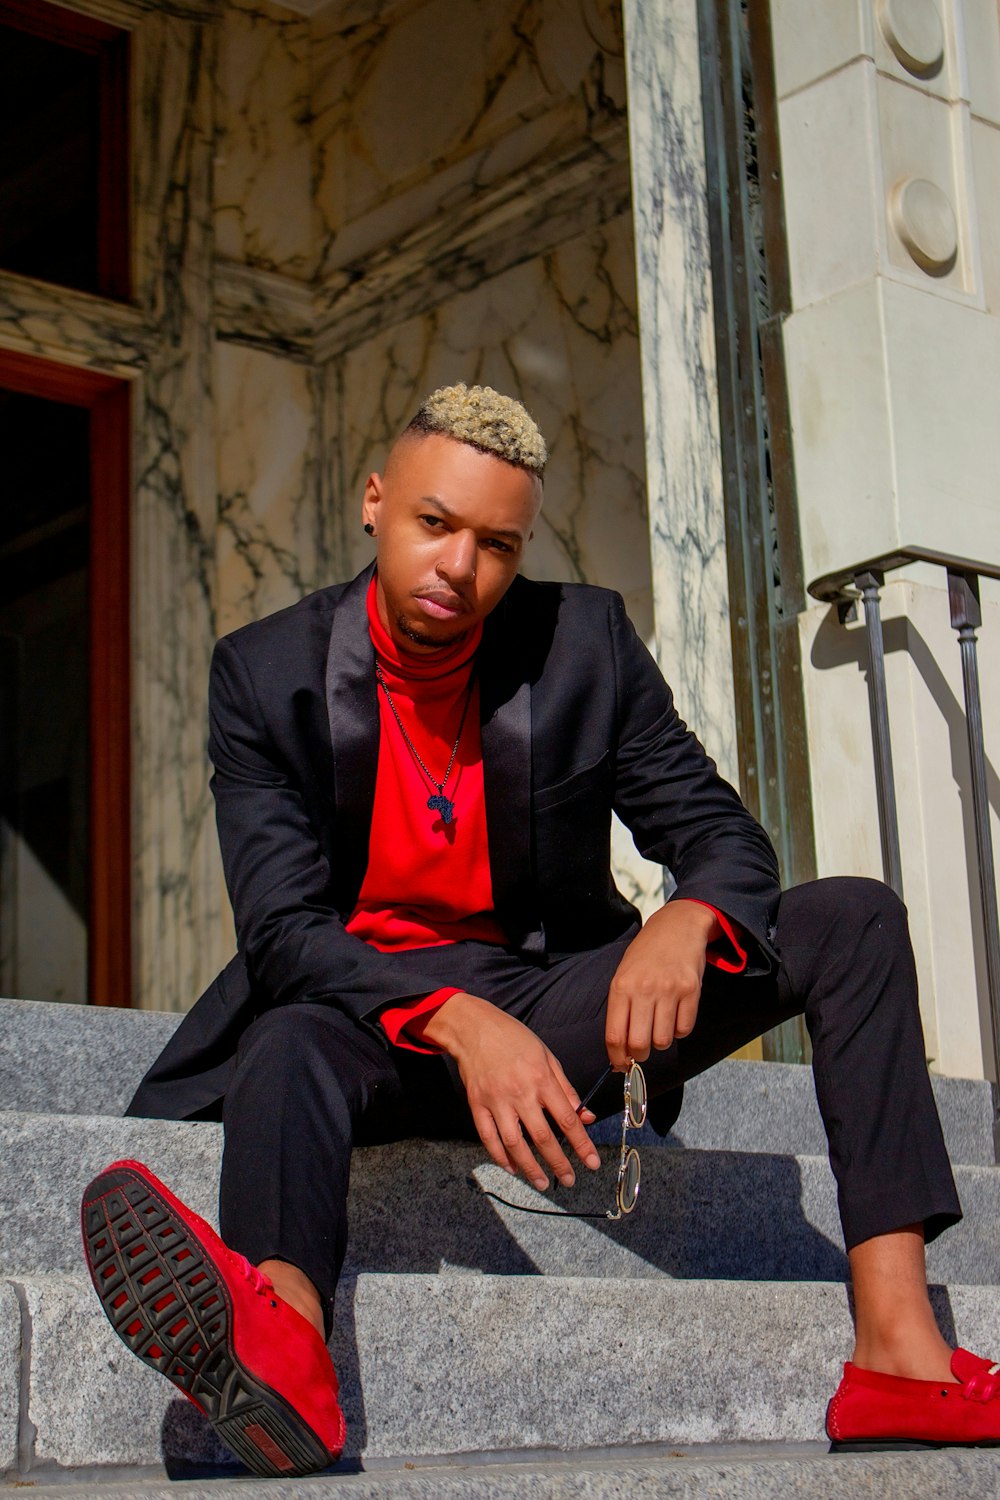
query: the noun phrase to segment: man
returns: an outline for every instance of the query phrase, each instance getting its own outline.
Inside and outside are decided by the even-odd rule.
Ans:
[[[454,386],[432,394],[364,489],[363,522],[377,546],[376,567],[220,641],[212,661],[210,750],[222,850],[241,952],[194,1008],[141,1086],[129,1112],[183,1118],[224,1114],[220,1240],[139,1163],[114,1163],[87,1188],[83,1212],[88,1258],[101,1302],[124,1341],[200,1405],[235,1452],[259,1474],[304,1473],[334,1461],[344,1440],[335,1376],[324,1346],[346,1240],[345,1207],[350,1154],[355,1141],[475,1130],[493,1161],[541,1188],[599,1163],[584,1126],[621,1107],[621,1082],[608,1077],[588,1110],[580,1102],[608,1067],[644,1066],[654,1126],[670,1128],[683,1081],[788,1016],[805,1011],[854,1284],[857,1343],[827,1418],[834,1440],[923,1439],[964,1443],[1000,1438],[1000,1381],[988,1362],[944,1343],[927,1301],[923,1244],[961,1216],[924,1063],[913,965],[902,904],[875,881],[825,880],[781,894],[770,842],[675,713],[670,693],[614,594],[596,588],[531,583],[517,575],[541,504],[545,443],[523,406],[486,388]],[[609,876],[611,809],[627,823],[642,853],[672,869],[676,893],[643,927]]]

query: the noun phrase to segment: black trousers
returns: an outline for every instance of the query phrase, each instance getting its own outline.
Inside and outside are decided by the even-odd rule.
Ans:
[[[812,1043],[816,1094],[828,1138],[846,1247],[911,1223],[923,1223],[928,1241],[962,1216],[927,1072],[905,907],[885,885],[867,880],[837,877],[790,889],[780,897],[776,941],[783,961],[772,975],[752,979],[707,968],[696,1026],[690,1036],[643,1063],[651,1100],[674,1088],[785,1019],[804,1012]],[[277,1257],[302,1268],[318,1289],[329,1314],[347,1240],[346,1203],[352,1146],[417,1136],[477,1138],[457,1072],[447,1059],[385,1046],[331,1005],[301,1004],[270,1010],[251,1023],[240,1043],[235,1078],[224,1104],[225,1145],[220,1196],[222,1238],[254,1263]],[[429,992],[448,983],[480,995],[525,1022],[557,1056],[581,1097],[607,1068],[603,1029],[608,988],[626,946],[628,936],[590,952],[552,956],[536,967],[500,948],[473,942],[408,955]],[[599,1118],[621,1109],[621,1082],[611,1078],[592,1103]]]

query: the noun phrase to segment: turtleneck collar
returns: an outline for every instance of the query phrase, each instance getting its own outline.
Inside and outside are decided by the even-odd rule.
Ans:
[[[400,650],[379,618],[376,593],[377,571],[369,584],[366,601],[370,634],[377,657],[384,669],[389,669],[394,677],[419,681],[429,681],[446,677],[468,666],[481,641],[483,626],[480,620],[470,632],[454,643],[435,652],[420,655]]]

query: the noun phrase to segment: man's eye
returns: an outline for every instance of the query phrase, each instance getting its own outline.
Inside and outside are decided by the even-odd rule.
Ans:
[[[444,524],[442,518],[434,515],[424,515],[419,518],[423,523],[432,528],[436,529]]]
[[[503,553],[509,553],[513,550],[510,545],[497,538],[490,538],[486,540],[485,545]]]

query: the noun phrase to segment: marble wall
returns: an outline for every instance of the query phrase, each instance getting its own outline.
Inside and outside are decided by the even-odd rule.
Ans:
[[[270,353],[220,342],[216,349],[218,494],[216,545],[218,604],[214,629],[220,635],[282,607],[338,577],[333,541],[339,529],[332,510],[320,502],[317,391],[321,376],[309,368]]]
[[[599,582],[622,591],[639,629],[649,636],[652,625],[631,225],[625,216],[510,270],[468,292],[456,294],[420,318],[412,318],[352,349],[326,367],[326,429],[331,435],[328,462],[343,500],[341,554],[354,570],[367,562],[372,548],[359,527],[360,497],[368,471],[380,465],[387,448],[427,390],[457,379],[494,385],[523,399],[544,431],[550,451],[544,508],[524,565],[530,577]]]
[[[309,20],[267,0],[175,0],[166,8],[135,0],[73,0],[78,8],[130,29],[133,55],[135,294],[121,305],[0,273],[0,345],[112,372],[131,382],[134,400],[134,698],[135,1004],[183,1010],[231,953],[232,927],[219,865],[205,751],[207,661],[215,636],[352,572],[369,554],[356,517],[362,482],[424,390],[458,378],[487,380],[522,396],[537,415],[553,449],[546,512],[527,568],[537,576],[585,579],[619,587],[646,638],[654,635],[629,168],[622,16],[616,0],[477,0],[458,9],[439,0],[337,0]],[[614,843],[622,887],[648,907],[661,898],[662,872],[642,864],[618,829]]]
[[[213,78],[216,97],[213,206],[216,256],[239,265],[308,281],[315,264],[312,188],[313,158],[311,85],[313,44],[309,22],[286,9],[262,0],[229,0],[219,31],[218,65]]]
[[[737,781],[737,753],[718,407],[697,12],[695,0],[624,0],[633,198],[635,205],[650,532],[658,659],[674,689],[681,712],[696,728],[727,777]]]
[[[316,18],[312,105],[317,145],[315,206],[318,218],[318,265],[322,276],[339,271],[350,278],[365,269],[368,258],[400,243],[412,232],[426,233],[438,216],[468,209],[475,200],[517,180],[519,174],[563,152],[590,156],[625,119],[625,87],[619,0],[466,0],[425,0],[397,8],[388,25],[381,14],[366,25],[345,27],[341,6],[330,6]]]
[[[544,509],[525,560],[525,571],[534,578],[597,582],[620,591],[639,630],[652,639],[653,609],[648,542],[632,227],[626,215],[526,262],[368,340],[325,367],[325,429],[330,436],[324,468],[333,476],[342,533],[337,550],[354,571],[368,561],[372,549],[360,526],[360,498],[368,472],[380,466],[390,442],[428,389],[457,379],[492,384],[523,399],[542,427],[551,448]],[[662,870],[638,857],[626,832],[618,827],[614,839],[616,876],[622,890],[648,912],[662,902]]]

